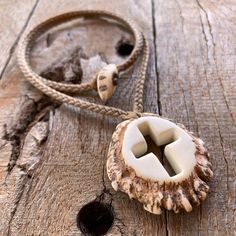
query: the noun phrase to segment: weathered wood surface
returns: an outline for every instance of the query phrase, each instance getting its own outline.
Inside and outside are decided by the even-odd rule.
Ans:
[[[1,70],[0,76],[1,76],[11,58],[16,46],[19,39],[27,26],[30,19],[35,8],[37,4],[37,0],[30,0],[22,1],[16,0],[18,1],[1,1],[0,4],[1,26],[0,29],[0,44],[1,48],[0,67],[0,72]]]
[[[76,215],[83,205],[102,195],[105,202],[111,202],[115,213],[114,225],[107,235],[236,235],[235,211],[236,207],[235,175],[236,131],[235,123],[236,109],[235,47],[236,43],[235,19],[236,7],[234,1],[221,2],[201,0],[191,1],[177,0],[137,1],[133,0],[121,1],[90,0],[86,1],[54,1],[38,0],[23,4],[19,1],[9,1],[5,4],[1,3],[1,20],[8,19],[1,27],[1,31],[10,36],[0,42],[1,47],[6,49],[0,58],[0,68],[3,75],[0,84],[0,214],[0,235],[82,235],[76,225]],[[184,124],[191,130],[203,138],[211,154],[215,174],[212,182],[209,196],[202,206],[194,209],[191,214],[181,213],[177,215],[165,211],[161,216],[152,215],[143,210],[139,203],[129,200],[126,195],[112,190],[104,169],[108,144],[117,121],[66,106],[53,103],[26,82],[16,65],[15,54],[8,50],[13,47],[20,36],[40,21],[54,15],[72,10],[87,9],[105,9],[128,15],[135,20],[150,42],[151,56],[145,95],[145,110],[162,114]],[[37,71],[49,77],[78,82],[80,71],[71,73],[69,67],[80,60],[85,80],[99,67],[107,61],[117,62],[123,59],[115,53],[115,46],[122,36],[129,37],[123,30],[104,23],[91,21],[85,24],[77,24],[46,35],[39,40],[32,54],[35,67]],[[127,109],[131,107],[131,101],[137,68],[130,72],[122,82],[109,104]],[[10,14],[17,8],[18,15]]]

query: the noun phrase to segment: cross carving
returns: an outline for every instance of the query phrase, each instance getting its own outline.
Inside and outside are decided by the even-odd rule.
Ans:
[[[167,159],[164,153],[165,148],[168,144],[172,143],[172,141],[165,144],[161,146],[158,146],[155,142],[150,135],[150,134],[143,135],[143,136],[147,145],[147,151],[140,155],[134,154],[136,158],[142,158],[142,156],[144,156],[150,153],[153,153],[158,159],[162,164],[165,169],[170,176],[175,176],[176,174],[176,173]],[[142,134],[143,134],[141,129],[139,129]]]

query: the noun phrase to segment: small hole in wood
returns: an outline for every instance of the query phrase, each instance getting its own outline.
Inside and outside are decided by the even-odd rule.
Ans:
[[[82,207],[77,216],[77,225],[81,232],[88,236],[88,235],[93,236],[98,236],[105,235],[111,227],[113,223],[114,219],[114,217],[113,212],[111,208],[108,204],[104,204],[100,202],[94,201],[89,203]]]
[[[118,55],[124,57],[125,57],[131,54],[132,51],[134,47],[128,39],[122,38],[123,39],[119,40],[116,46],[116,50]]]

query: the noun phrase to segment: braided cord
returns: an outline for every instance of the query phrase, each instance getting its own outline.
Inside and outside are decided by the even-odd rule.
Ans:
[[[134,102],[133,107],[133,111],[138,113],[142,113],[143,111],[143,104],[144,86],[148,64],[149,56],[149,49],[147,40],[143,37],[144,44],[143,45],[143,53],[141,65],[141,69],[140,69],[137,83],[135,91]]]
[[[144,37],[137,29],[133,22],[129,20],[112,13],[104,11],[90,10],[81,10],[83,11],[70,12],[51,18],[43,22],[30,31],[28,35],[24,39],[20,41],[18,51],[18,64],[26,79],[39,90],[61,103],[65,103],[91,111],[105,115],[111,116],[123,119],[128,119],[135,116],[139,113],[143,111],[143,91],[145,78],[147,67],[149,51],[147,43]],[[140,73],[136,88],[134,102],[133,111],[126,111],[114,107],[110,107],[85,101],[81,99],[72,97],[63,93],[63,92],[78,93],[95,89],[96,91],[96,78],[91,79],[89,82],[77,85],[60,83],[48,80],[42,77],[33,71],[30,65],[30,53],[35,39],[41,35],[50,28],[66,22],[71,21],[80,17],[106,17],[120,22],[126,26],[134,35],[135,46],[130,56],[123,62],[117,65],[118,72],[122,72],[126,70],[134,64],[142,51],[143,54]]]

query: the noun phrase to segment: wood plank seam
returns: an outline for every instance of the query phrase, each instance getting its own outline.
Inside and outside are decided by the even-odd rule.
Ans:
[[[156,36],[156,29],[155,8],[155,1],[153,0],[151,0],[151,4],[152,12],[151,10],[152,18],[152,27],[153,35],[154,53],[154,67],[156,80],[157,92],[157,96],[158,114],[161,115],[162,115],[161,104],[160,98],[159,83],[159,76],[157,63],[158,57],[157,53]]]

